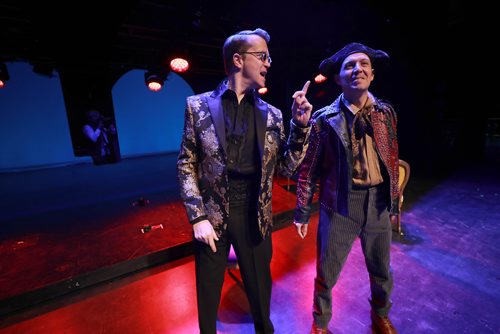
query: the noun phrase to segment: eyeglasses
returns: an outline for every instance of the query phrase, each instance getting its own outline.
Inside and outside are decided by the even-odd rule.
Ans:
[[[253,52],[238,52],[241,54],[251,54],[264,63],[267,61],[268,61],[270,65],[272,63],[272,59],[271,58],[266,52],[260,51],[257,51]]]

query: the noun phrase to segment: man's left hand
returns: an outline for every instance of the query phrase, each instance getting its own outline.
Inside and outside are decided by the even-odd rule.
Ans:
[[[297,231],[300,237],[303,239],[306,237],[308,228],[308,224],[299,223],[295,221],[294,222],[294,223],[297,229]]]

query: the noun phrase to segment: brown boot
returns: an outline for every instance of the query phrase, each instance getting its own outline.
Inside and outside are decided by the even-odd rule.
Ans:
[[[312,328],[311,329],[310,334],[326,334],[331,333],[330,331],[329,333],[327,328],[323,328],[319,327],[313,322]]]
[[[378,334],[398,334],[398,333],[396,329],[393,325],[391,321],[387,316],[385,317],[379,316],[375,311],[371,310],[371,314],[372,326],[373,331]]]

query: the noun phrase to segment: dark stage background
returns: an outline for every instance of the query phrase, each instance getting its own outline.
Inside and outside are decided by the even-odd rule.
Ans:
[[[496,102],[489,108],[475,108],[472,114],[463,99],[473,94],[465,84],[464,72],[476,43],[465,38],[468,20],[465,6],[459,1],[435,2],[426,1],[410,4],[366,0],[346,1],[331,1],[323,0],[256,3],[252,1],[154,1],[131,0],[110,2],[107,10],[97,1],[80,2],[77,13],[69,4],[1,1],[0,62],[28,62],[38,75],[57,78],[60,82],[67,122],[74,154],[79,157],[80,126],[83,113],[90,108],[97,108],[107,116],[114,117],[117,102],[112,93],[114,85],[130,70],[153,70],[166,67],[167,59],[173,55],[184,54],[192,61],[191,70],[180,75],[196,94],[213,89],[224,77],[221,50],[225,37],[239,30],[262,27],[271,33],[270,51],[274,61],[268,76],[269,91],[266,100],[282,109],[288,119],[292,93],[317,74],[318,64],[348,42],[356,41],[387,51],[391,56],[391,68],[378,72],[373,87],[374,94],[393,102],[399,115],[399,133],[402,158],[411,161],[414,173],[445,173],[456,164],[481,159],[491,151],[492,141],[486,134],[497,133],[500,105]],[[317,109],[331,102],[340,90],[330,81],[320,85],[312,85],[308,97]],[[16,105],[0,109],[3,116],[16,112]],[[9,90],[8,85],[0,93],[0,97],[23,92]],[[121,132],[118,127],[118,136],[122,141],[133,135]],[[165,153],[156,147],[156,152],[145,149],[145,153]],[[30,112],[37,113],[42,106],[38,105]],[[9,127],[1,130],[7,133],[16,130]],[[171,108],[180,114],[179,105]],[[141,155],[140,150],[135,150],[133,155]],[[127,94],[133,97],[134,87]],[[148,110],[139,110],[146,117]],[[179,134],[173,131],[175,141]],[[11,142],[1,145],[16,145]]]
[[[394,103],[399,119],[400,157],[410,163],[414,177],[444,177],[463,167],[481,162],[492,165],[500,160],[500,104],[496,98],[487,106],[481,105],[477,91],[487,94],[494,89],[474,75],[478,65],[474,58],[481,49],[477,42],[467,39],[469,14],[461,1],[399,3],[369,0],[326,0],[273,2],[237,1],[182,1],[136,0],[103,2],[87,1],[74,3],[13,1],[1,0],[0,5],[0,61],[11,69],[20,64],[31,67],[34,74],[45,79],[30,85],[8,85],[17,80],[12,70],[11,78],[0,91],[0,151],[10,153],[1,157],[2,209],[0,218],[1,242],[11,248],[11,236],[41,232],[47,225],[43,213],[55,211],[64,226],[65,191],[71,191],[76,201],[68,204],[81,210],[99,201],[121,200],[126,209],[143,194],[170,192],[173,199],[177,196],[175,178],[153,179],[164,172],[157,166],[150,180],[142,174],[150,171],[149,166],[133,162],[133,158],[157,156],[171,177],[176,149],[166,144],[180,142],[183,101],[187,95],[212,90],[224,77],[221,50],[225,38],[236,31],[261,27],[272,35],[269,47],[273,62],[267,78],[268,93],[263,99],[282,109],[286,121],[290,118],[291,95],[308,80],[314,80],[320,62],[347,43],[357,41],[388,52],[391,57],[391,67],[377,73],[373,86],[374,95]],[[122,157],[129,162],[125,167],[89,166],[91,162],[81,158],[79,144],[81,120],[85,111],[96,107],[107,116],[120,120],[126,115],[134,115],[128,124],[136,124],[135,128],[118,124],[118,135],[122,148]],[[185,54],[192,62],[189,72],[170,75],[162,92],[146,94],[142,72],[166,67],[166,59],[175,54]],[[330,80],[322,84],[312,84],[308,97],[316,110],[330,103],[341,92]],[[86,190],[92,180],[106,179],[116,186],[127,184],[120,196],[88,199]],[[18,99],[28,100],[47,83],[56,86],[58,94],[39,94],[36,103],[6,103]],[[87,168],[79,172],[43,172],[69,165],[85,164]],[[55,190],[51,188],[46,173],[54,177],[65,176]],[[59,142],[50,135],[53,129],[70,134]],[[15,224],[31,213],[40,216],[22,225]],[[22,140],[12,140],[25,127],[33,129],[31,134],[24,132]],[[9,123],[18,114],[23,114],[23,124]],[[113,205],[112,212],[99,207],[105,217],[120,209]],[[35,152],[40,163],[26,163]],[[70,147],[70,162],[61,147]],[[56,108],[64,112],[57,114],[47,112]],[[35,179],[31,183],[27,173],[32,171]],[[14,183],[17,178],[23,179],[17,188]],[[92,234],[93,223],[84,233]],[[486,35],[490,27],[480,26]],[[118,168],[128,172],[115,173]],[[132,250],[129,260],[135,258]]]

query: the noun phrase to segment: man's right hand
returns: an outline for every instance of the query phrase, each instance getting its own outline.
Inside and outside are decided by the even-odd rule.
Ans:
[[[208,220],[203,220],[198,222],[193,225],[194,236],[197,241],[203,242],[210,246],[213,252],[216,252],[216,248],[214,240],[219,241],[219,239],[216,234],[211,224]]]
[[[301,91],[296,91],[292,96],[293,101],[292,108],[292,117],[295,123],[304,127],[308,124],[313,108],[313,107],[309,102],[306,97],[307,91],[311,81],[307,81]]]

